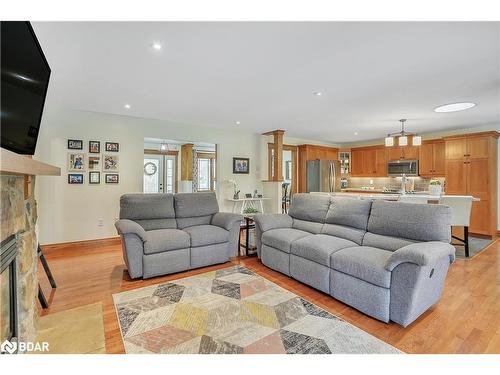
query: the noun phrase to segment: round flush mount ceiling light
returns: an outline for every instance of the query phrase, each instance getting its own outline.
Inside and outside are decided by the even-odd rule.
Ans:
[[[453,112],[460,111],[472,108],[476,106],[476,104],[471,102],[460,102],[458,103],[453,103],[440,106],[436,107],[434,110],[435,112],[442,113]]]
[[[155,41],[152,45],[152,48],[156,50],[160,50],[162,49],[162,45],[160,43],[156,42]]]

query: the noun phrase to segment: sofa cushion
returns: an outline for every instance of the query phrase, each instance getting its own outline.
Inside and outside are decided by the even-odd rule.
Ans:
[[[178,229],[182,229],[193,226],[205,225],[209,225],[210,224],[212,219],[212,215],[208,215],[206,216],[193,217],[181,218],[177,218],[176,220]]]
[[[338,271],[349,275],[381,287],[390,288],[391,273],[385,269],[385,265],[392,252],[372,247],[361,246],[342,249],[331,254],[331,268]]]
[[[190,247],[190,239],[188,234],[180,230],[176,229],[160,229],[156,230],[151,230],[146,232],[144,246],[144,254],[151,254],[168,251],[181,249],[185,249]]]
[[[291,245],[294,241],[307,236],[311,236],[311,234],[307,232],[296,229],[290,228],[281,228],[277,229],[274,229],[264,232],[262,236],[262,244],[267,245],[274,248],[285,252],[290,253],[291,249]]]
[[[343,238],[354,242],[358,245],[361,245],[364,236],[366,231],[358,229],[351,227],[334,224],[324,224],[321,231],[322,234]]]
[[[395,251],[405,246],[415,243],[416,241],[396,237],[386,236],[371,233],[367,232],[364,236],[362,246],[369,246],[391,251]]]
[[[352,227],[365,231],[367,227],[372,202],[369,200],[351,199],[343,197],[331,197],[331,204],[326,216],[325,223],[334,224]]]
[[[140,225],[147,231],[161,229],[177,229],[177,226],[176,219],[138,219],[134,220],[136,222]]]
[[[202,216],[213,215],[219,211],[217,199],[215,193],[211,192],[204,192],[200,193],[179,193],[174,195],[175,216],[178,218],[197,217]]]
[[[451,208],[447,206],[436,204],[416,204],[399,202],[379,201],[373,202],[367,229],[369,232],[382,235],[402,238],[419,241],[438,241],[450,243],[451,239]]]
[[[175,217],[173,194],[168,194],[161,193],[157,194],[125,194],[120,197],[120,219],[140,220],[159,219],[174,219]]]
[[[304,237],[295,241],[291,245],[291,253],[298,256],[329,267],[330,265],[330,255],[335,252],[341,249],[356,246],[356,243],[348,240],[332,236],[321,234]]]
[[[193,226],[183,229],[184,232],[188,233],[191,239],[191,247],[196,247],[228,242],[229,240],[229,231],[214,225],[201,225],[197,226]]]
[[[330,195],[317,194],[299,193],[293,195],[292,202],[288,213],[292,218],[302,220],[323,223],[330,205]]]
[[[317,234],[321,233],[321,232],[323,225],[322,223],[293,219],[292,229],[293,228],[315,234]]]

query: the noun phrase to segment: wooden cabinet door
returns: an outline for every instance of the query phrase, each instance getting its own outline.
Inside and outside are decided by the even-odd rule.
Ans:
[[[446,160],[446,169],[445,174],[446,182],[445,193],[448,195],[465,195],[467,192],[467,171],[465,161],[461,160]]]
[[[467,139],[467,151],[466,155],[471,158],[489,158],[489,147],[490,137],[473,137]]]
[[[365,149],[364,151],[363,149],[362,163],[363,167],[362,165],[363,174],[367,176],[375,176],[377,171],[376,170],[376,150],[374,149]]]
[[[352,149],[351,152],[351,175],[354,176],[362,176],[363,174],[363,150],[356,149]]]
[[[428,144],[423,144],[420,149],[419,168],[419,175],[432,175],[434,170],[434,144],[430,143]]]
[[[467,153],[467,141],[464,137],[463,139],[451,139],[445,141],[445,158],[448,160],[452,160],[463,159]]]
[[[445,143],[443,142],[438,142],[433,144],[433,160],[434,168],[433,175],[438,176],[444,176],[445,174]],[[421,148],[421,158],[423,153]]]
[[[375,174],[379,177],[387,177],[387,163],[386,150],[385,146],[383,147],[377,148],[375,152],[376,153],[375,158],[376,156],[376,164],[375,166],[376,170]]]
[[[402,152],[401,147],[397,146],[395,147],[391,147],[387,148],[387,160],[389,161],[400,160],[402,157]]]
[[[419,158],[419,146],[405,146],[407,147],[403,147],[402,154],[403,152],[403,158],[407,160],[418,160]]]
[[[490,189],[491,177],[488,172],[489,170],[489,159],[472,159],[466,162],[467,172],[467,194],[481,199],[481,201],[489,199],[489,193]]]
[[[472,208],[469,229],[470,232],[476,233],[480,234],[491,235],[491,216],[490,209],[491,205],[489,201],[485,200],[480,200],[482,201],[472,203]]]

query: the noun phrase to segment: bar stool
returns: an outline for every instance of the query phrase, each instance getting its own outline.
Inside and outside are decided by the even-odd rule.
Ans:
[[[400,202],[408,203],[421,204],[427,204],[428,202],[428,198],[426,197],[415,195],[400,195],[399,199],[397,200]]]
[[[470,223],[470,219],[473,197],[471,196],[443,196],[439,198],[439,203],[450,207],[452,211],[452,226],[464,226],[464,238],[462,239],[458,237],[452,235],[453,238],[463,243],[465,250],[465,256],[469,258],[469,235],[468,231]]]

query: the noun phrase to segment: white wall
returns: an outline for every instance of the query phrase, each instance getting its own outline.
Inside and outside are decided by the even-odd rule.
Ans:
[[[65,110],[48,110],[44,114],[39,137],[35,159],[61,167],[63,174],[59,177],[38,177],[36,184],[36,195],[38,203],[40,242],[44,244],[103,238],[116,236],[114,222],[119,213],[119,198],[123,193],[142,192],[143,154],[145,137],[211,142],[218,145],[218,170],[219,176],[218,193],[221,210],[231,210],[231,205],[225,199],[233,195],[226,181],[230,179],[235,179],[243,193],[262,189],[261,180],[261,173],[267,174],[267,160],[261,161],[262,136],[237,129],[230,131],[160,121],[90,112]],[[105,184],[102,173],[100,185],[88,185],[88,172],[84,172],[84,185],[68,185],[67,180],[67,139],[82,139],[84,143],[84,152],[88,152],[88,140],[100,140],[102,150],[106,141],[120,142],[120,183],[116,185]],[[233,156],[250,157],[250,175],[232,175],[232,160]],[[98,227],[98,219],[104,219],[104,226]]]

